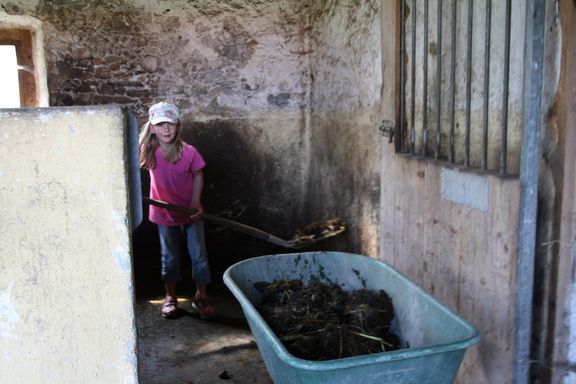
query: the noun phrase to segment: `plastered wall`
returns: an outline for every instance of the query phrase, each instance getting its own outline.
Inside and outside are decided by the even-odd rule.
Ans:
[[[124,115],[120,107],[76,107],[70,108],[0,110],[0,202],[2,211],[0,221],[0,382],[25,384],[50,383],[137,383],[135,319],[134,321],[129,213],[127,196]]]
[[[311,11],[311,22],[314,27],[311,34],[313,50],[310,57],[311,63],[311,123],[310,146],[311,150],[310,181],[308,192],[310,211],[313,215],[319,215],[323,212],[339,213],[349,225],[347,238],[337,245],[344,249],[373,256],[378,254],[378,216],[380,181],[379,177],[380,161],[380,137],[378,129],[380,122],[380,94],[382,83],[380,63],[381,56],[380,1],[332,1],[316,3]]]

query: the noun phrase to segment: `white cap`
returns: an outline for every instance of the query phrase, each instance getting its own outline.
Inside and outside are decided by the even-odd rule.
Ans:
[[[151,106],[149,109],[149,120],[151,124],[156,125],[163,122],[177,123],[179,119],[179,111],[177,107],[173,104],[164,102],[160,102]]]

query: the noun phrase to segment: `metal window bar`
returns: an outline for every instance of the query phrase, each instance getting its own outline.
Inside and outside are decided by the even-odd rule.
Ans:
[[[484,110],[483,121],[482,144],[483,142],[481,169],[483,170],[487,170],[488,153],[487,148],[489,144],[488,142],[489,110],[489,95],[490,73],[490,55],[491,21],[491,0],[486,0],[485,32],[485,46],[484,50],[485,54],[484,69],[484,97],[483,106]]]
[[[400,47],[402,54],[400,61],[400,104],[398,151],[473,168],[505,175],[518,173],[518,169],[509,170],[507,162],[509,154],[509,95],[511,43],[511,0],[505,0],[505,25],[498,25],[504,32],[503,54],[492,56],[491,36],[498,36],[494,29],[493,16],[501,16],[494,9],[494,4],[504,4],[487,0],[475,6],[474,0],[402,0],[400,8],[401,21],[400,38]],[[491,86],[495,94],[501,79],[502,96],[497,100],[491,100]],[[443,45],[443,26],[449,27],[450,37]],[[497,67],[500,78],[494,82],[490,73]],[[436,39],[436,54],[431,53],[431,47],[434,31]],[[435,77],[429,73],[430,63],[436,66]],[[437,7],[435,12],[428,12],[433,6]],[[483,58],[482,62],[475,63],[476,58]],[[475,40],[473,36],[484,36],[481,44],[482,37]],[[478,140],[471,144],[471,137]],[[456,59],[463,56],[464,61]]]
[[[470,144],[471,122],[471,103],[472,81],[472,40],[474,9],[473,0],[469,0],[468,11],[467,43],[466,60],[466,106],[465,113],[466,117],[464,139],[464,164],[466,167],[470,166]]]
[[[505,46],[504,78],[503,87],[504,87],[503,92],[505,99],[503,103],[502,116],[503,124],[501,134],[501,148],[502,148],[500,160],[500,174],[506,174],[507,166],[507,135],[508,127],[507,123],[508,119],[508,106],[509,84],[510,60],[510,47],[511,25],[511,0],[506,0],[506,13]]]
[[[437,68],[437,74],[436,72],[437,80],[437,87],[436,91],[437,93],[436,116],[435,146],[434,155],[435,160],[438,160],[440,155],[441,137],[440,131],[442,110],[441,109],[442,94],[441,90],[442,84],[442,61],[438,59]],[[443,2],[442,0],[438,0],[437,18],[438,20],[437,37],[438,51],[442,53],[442,8]]]
[[[424,6],[424,33],[423,56],[423,86],[422,115],[423,113],[422,122],[422,140],[421,153],[422,157],[426,157],[427,153],[428,137],[428,42],[429,44],[428,35],[428,9],[429,4],[428,1],[425,1]]]
[[[404,84],[405,80],[405,74],[404,55],[400,55],[399,75],[400,89],[399,122],[399,126],[402,133],[397,135],[396,136],[396,150],[400,151],[399,150],[404,147],[406,141],[403,133],[406,131],[405,125],[406,121],[404,116],[405,110],[405,88]],[[400,51],[404,52],[406,48],[405,36],[405,32],[403,26],[400,31]],[[405,8],[404,1],[401,1],[400,10],[400,19],[402,23],[404,23],[405,17]]]
[[[410,153],[414,155],[415,147],[416,136],[415,123],[415,94],[416,66],[412,64],[411,69],[411,123],[410,146]],[[413,0],[412,3],[412,34],[412,57],[415,58],[416,56],[416,0]]]
[[[451,27],[452,27],[451,46],[451,73],[450,84],[454,85],[456,82],[455,78],[456,68],[456,54],[457,12],[457,1],[452,0]],[[455,161],[455,143],[454,139],[455,135],[455,117],[454,113],[455,109],[455,87],[451,86],[451,92],[450,107],[449,111],[450,121],[449,146],[449,162],[452,163]]]

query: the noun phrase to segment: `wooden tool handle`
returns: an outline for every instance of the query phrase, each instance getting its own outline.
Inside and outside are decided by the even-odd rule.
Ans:
[[[285,248],[298,248],[300,246],[291,241],[287,241],[271,234],[245,224],[239,223],[232,220],[209,214],[204,214],[201,216],[205,219],[218,224],[223,225],[235,230]],[[143,201],[147,203],[167,209],[191,215],[196,214],[198,211],[194,209],[183,207],[162,201],[149,198],[143,196]]]

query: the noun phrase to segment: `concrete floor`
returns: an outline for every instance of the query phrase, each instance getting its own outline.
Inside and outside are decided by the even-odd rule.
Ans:
[[[180,297],[178,302],[183,314],[179,318],[170,320],[160,317],[161,296],[140,297],[137,301],[138,352],[140,384],[190,384],[233,383],[268,384],[272,382],[239,305],[225,286],[215,287],[210,291],[213,302],[219,310],[219,315],[210,321],[202,320],[191,306],[190,297]]]

